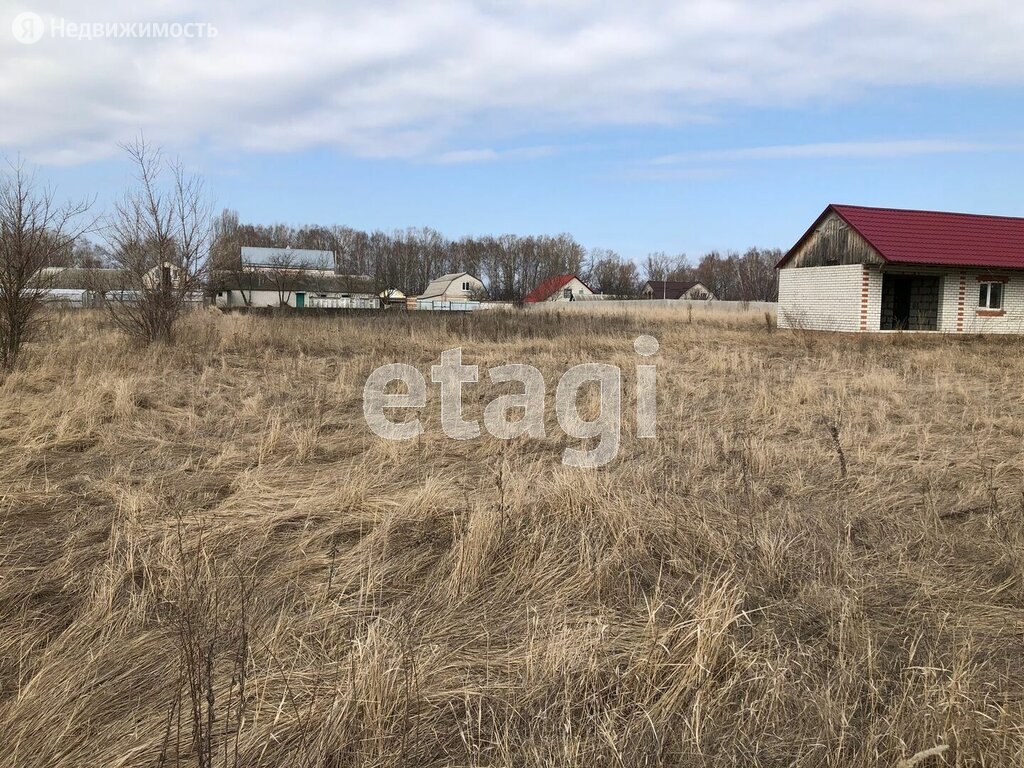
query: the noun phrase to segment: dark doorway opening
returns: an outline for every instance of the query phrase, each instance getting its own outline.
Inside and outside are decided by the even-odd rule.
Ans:
[[[909,329],[911,314],[912,278],[906,277],[894,277],[892,281],[893,285],[893,298],[892,321],[895,328]]]
[[[897,330],[934,331],[938,329],[938,317],[940,305],[941,285],[941,278],[937,276],[898,274],[883,274],[880,330]]]

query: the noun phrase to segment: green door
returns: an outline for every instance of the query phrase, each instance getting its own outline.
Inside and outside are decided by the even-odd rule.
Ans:
[[[305,293],[299,292],[296,295],[296,308],[304,308],[305,304]]]

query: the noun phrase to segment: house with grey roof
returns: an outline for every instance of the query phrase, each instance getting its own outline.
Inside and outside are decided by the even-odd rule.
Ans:
[[[383,305],[370,275],[339,274],[334,251],[242,246],[235,268],[218,270],[211,278],[210,287],[216,307],[226,308],[257,308],[280,307],[330,309],[376,309]]]
[[[280,271],[336,273],[336,259],[334,251],[305,249],[257,247],[242,246],[240,255],[242,268],[257,271]]]

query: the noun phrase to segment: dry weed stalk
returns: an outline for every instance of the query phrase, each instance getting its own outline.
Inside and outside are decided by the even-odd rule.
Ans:
[[[410,312],[314,319],[189,315],[178,344],[138,351],[99,315],[58,316],[29,359],[0,385],[0,732],[8,764],[33,768],[91,765],[233,766],[498,766],[603,765],[873,768],[915,758],[919,763],[1014,764],[1024,752],[1024,674],[1016,662],[1024,610],[1020,589],[1021,402],[1016,385],[1024,366],[997,342],[905,336],[897,347],[849,338],[765,332],[760,312],[722,318],[696,312],[690,326],[676,310],[649,314],[499,313],[455,319]],[[434,401],[420,412],[427,432],[406,444],[380,442],[361,424],[360,389],[369,370],[391,359],[426,367],[455,344],[481,367],[529,360],[550,380],[570,365],[590,360],[634,365],[633,338],[651,332],[661,342],[658,441],[624,438],[620,460],[597,472],[568,470],[557,459],[568,443],[549,411],[544,439],[455,441],[443,437]],[[467,415],[477,416],[496,391],[484,382],[466,398]],[[931,753],[938,733],[949,751]]]

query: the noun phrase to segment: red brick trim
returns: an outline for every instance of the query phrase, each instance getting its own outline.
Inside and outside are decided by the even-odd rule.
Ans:
[[[1008,283],[1010,280],[1009,276],[1003,275],[982,274],[977,276],[977,281],[980,283],[990,283],[995,282],[1004,283]]]
[[[868,331],[868,315],[870,275],[867,265],[862,267],[862,282],[860,312],[860,331]]]
[[[966,295],[966,273],[961,272],[959,278],[957,301],[956,326],[956,332],[963,332],[964,328],[964,315]]]
[[[1000,317],[1005,316],[1006,312],[1004,310],[978,309],[976,312],[977,316],[982,317]]]

